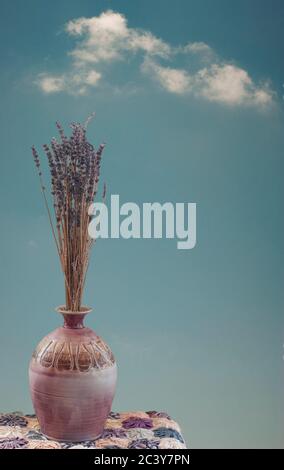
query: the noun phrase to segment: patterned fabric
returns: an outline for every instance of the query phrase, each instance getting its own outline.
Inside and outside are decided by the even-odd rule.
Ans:
[[[92,441],[76,442],[58,442],[48,439],[41,433],[38,421],[35,415],[24,415],[19,412],[0,414],[0,449],[86,449],[90,448],[107,449],[179,449],[187,448],[179,426],[166,412],[149,411],[145,412],[139,411],[133,412],[111,412],[106,422],[105,428],[100,438]]]

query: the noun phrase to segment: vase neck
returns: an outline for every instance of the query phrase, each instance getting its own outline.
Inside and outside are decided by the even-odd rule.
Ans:
[[[63,326],[64,328],[75,329],[81,329],[85,327],[84,324],[84,320],[85,316],[92,310],[90,308],[84,307],[81,308],[81,311],[77,312],[67,311],[64,307],[60,306],[61,307],[56,308],[56,311],[62,314],[64,319],[64,323]]]
[[[63,327],[65,328],[78,329],[84,328],[84,320],[85,314],[63,314],[64,319],[64,323]]]

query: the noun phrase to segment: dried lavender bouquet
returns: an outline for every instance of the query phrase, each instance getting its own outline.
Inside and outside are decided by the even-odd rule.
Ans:
[[[65,281],[65,304],[68,311],[80,311],[82,303],[82,298],[88,266],[91,246],[94,240],[88,235],[88,227],[90,220],[88,213],[88,207],[94,200],[97,193],[100,174],[101,158],[105,144],[101,144],[96,150],[86,137],[86,131],[90,118],[83,124],[77,123],[71,124],[72,135],[68,138],[65,134],[61,124],[56,123],[60,137],[60,142],[54,137],[49,145],[45,144],[43,148],[47,158],[51,179],[50,189],[53,202],[54,216],[50,210],[41,168],[39,154],[33,145],[32,152],[39,177],[45,204],[47,210],[52,232],[56,245]]]

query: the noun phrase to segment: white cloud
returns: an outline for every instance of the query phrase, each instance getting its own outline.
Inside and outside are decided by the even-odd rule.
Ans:
[[[130,30],[129,39],[129,48],[135,51],[139,51],[140,50],[145,52],[146,54],[154,56],[159,56],[163,58],[167,58],[171,53],[171,47],[166,43],[160,39],[156,37],[149,32],[145,31],[146,32],[137,32],[134,30]]]
[[[69,21],[65,26],[66,33],[75,38],[75,46],[69,53],[72,59],[69,71],[60,75],[45,73],[38,76],[36,82],[42,91],[47,94],[63,92],[82,95],[87,93],[93,87],[99,86],[104,76],[104,86],[109,86],[106,78],[108,71],[108,65],[119,61],[127,61],[135,55],[139,54],[141,62],[140,68],[144,75],[155,81],[165,90],[170,93],[201,98],[205,100],[230,106],[248,106],[263,107],[272,104],[274,95],[268,84],[257,84],[245,69],[224,61],[209,45],[201,41],[175,47],[165,42],[148,31],[128,26],[126,17],[122,14],[108,9],[97,17],[79,18]],[[188,55],[187,67],[182,68],[178,66],[179,58]],[[112,84],[113,90],[117,88],[116,84]]]
[[[275,94],[271,89],[268,83],[266,82],[263,86],[262,88],[256,88],[254,91],[254,102],[259,105],[264,106],[271,104],[273,101]]]
[[[99,17],[85,18],[81,18],[68,22],[66,26],[66,31],[72,35],[84,37],[83,39],[75,49],[71,53],[73,57],[81,62],[91,62],[108,61],[119,58],[124,41],[127,39],[128,31],[125,17],[119,13],[115,13],[111,11],[103,12]]]
[[[172,68],[168,67],[164,67],[149,59],[145,60],[141,67],[143,72],[148,74],[157,80],[163,88],[170,92],[179,94],[183,94],[189,91],[191,82],[189,74],[185,70]]]
[[[142,71],[158,82],[163,88],[171,93],[193,95],[196,97],[201,97],[212,102],[216,102],[232,106],[236,105],[253,106],[265,106],[271,103],[273,99],[273,94],[268,85],[256,86],[251,78],[245,70],[233,65],[227,64],[213,64],[208,68],[204,68],[190,75],[186,70],[161,66],[152,60],[145,60],[141,67]]]
[[[36,81],[36,83],[41,90],[46,94],[57,93],[63,91],[76,95],[82,95],[87,93],[88,87],[92,87],[97,86],[99,81],[101,77],[100,73],[94,70],[90,70],[86,71],[82,70],[83,71],[76,71],[76,73],[67,73],[60,76],[54,76],[46,74],[40,74]]]
[[[56,93],[64,90],[65,86],[64,77],[62,76],[54,76],[46,74],[40,74],[37,79],[36,82],[43,92],[47,94],[52,93]]]
[[[197,87],[199,94],[210,101],[213,101],[233,106],[234,105],[268,105],[272,100],[272,94],[268,87],[258,87],[249,75],[247,71],[231,64],[224,64],[222,65],[214,64],[209,68],[205,68],[199,71],[196,76],[197,82]]]
[[[249,95],[249,89],[252,85],[252,81],[248,74],[245,70],[236,67],[232,65],[220,65],[213,64],[208,70],[207,68],[200,70],[197,74],[197,79],[199,82],[201,95],[211,101],[219,101],[228,104],[239,104]]]
[[[86,75],[84,79],[84,82],[88,85],[92,86],[96,86],[101,77],[101,74],[98,72],[94,70],[90,70]]]
[[[134,52],[143,51],[148,54],[164,57],[168,56],[171,50],[170,46],[149,32],[128,27],[126,19],[124,15],[108,10],[97,17],[87,18],[81,18],[68,22],[66,26],[66,31],[74,36],[81,37],[81,40],[76,48],[70,53],[78,64],[85,63],[90,63],[107,62],[122,59],[125,53],[130,51]]]
[[[211,47],[205,43],[203,42],[192,42],[183,47],[183,51],[184,53],[203,54],[209,54],[213,53],[213,51]]]
[[[251,78],[245,70],[233,65],[225,64],[213,64],[208,68],[204,68],[191,75],[184,69],[178,69],[162,66],[153,61],[146,60],[142,66],[142,71],[150,76],[160,84],[167,91],[178,94],[194,95],[212,102],[216,102],[231,106],[239,105],[250,106],[265,106],[271,103],[273,99],[273,94],[266,83],[264,86],[256,86]]]

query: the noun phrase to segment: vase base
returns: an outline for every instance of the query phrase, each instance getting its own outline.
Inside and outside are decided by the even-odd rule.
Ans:
[[[42,434],[43,436],[49,440],[59,442],[71,443],[78,444],[83,442],[92,441],[93,441],[100,438],[102,435],[102,433],[101,433],[94,437],[90,437],[81,439],[60,439],[53,437],[50,436],[43,433]]]

